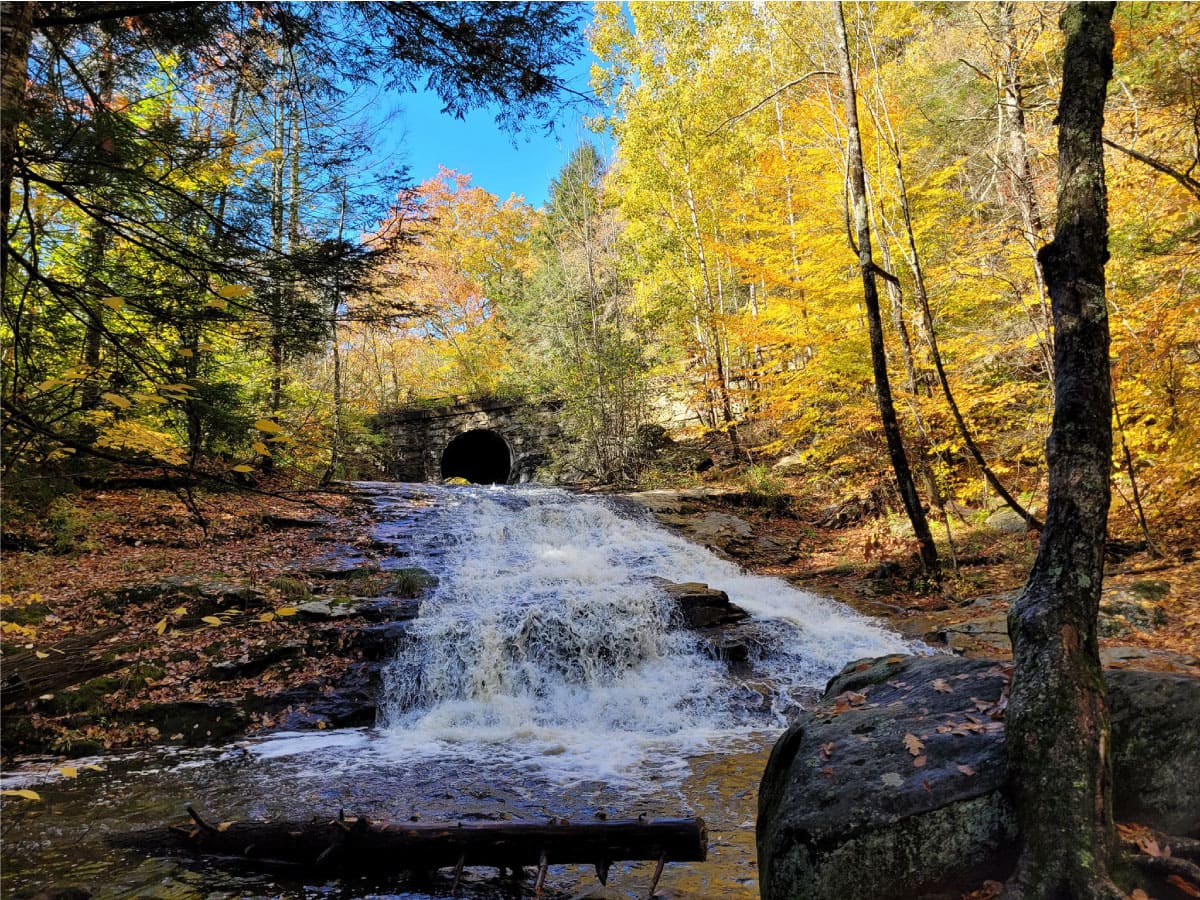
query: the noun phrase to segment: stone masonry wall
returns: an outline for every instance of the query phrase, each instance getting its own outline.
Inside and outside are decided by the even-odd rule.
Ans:
[[[472,430],[492,431],[504,439],[511,453],[510,484],[535,480],[539,469],[549,460],[554,446],[563,437],[558,415],[562,404],[554,401],[538,404],[496,400],[465,402],[437,407],[397,409],[380,416],[378,427],[388,440],[385,450],[385,470],[388,478],[407,482],[435,482],[441,479],[441,456],[446,447],[455,437]]]

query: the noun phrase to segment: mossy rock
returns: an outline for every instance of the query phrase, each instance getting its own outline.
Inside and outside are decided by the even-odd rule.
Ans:
[[[301,579],[285,575],[281,575],[274,578],[269,582],[269,586],[278,590],[285,600],[298,601],[305,601],[311,599],[312,593],[310,586]]]
[[[371,573],[355,581],[353,585],[353,596],[337,596],[333,602],[354,602],[363,598],[387,597],[401,599],[419,599],[438,584],[438,579],[426,570],[415,566],[381,572]]]
[[[774,747],[760,787],[757,838],[762,900],[840,900],[857,897],[897,900],[961,893],[989,878],[1003,880],[1014,862],[1019,835],[1007,788],[1007,758],[1002,724],[992,717],[1006,682],[1005,668],[995,660],[897,656],[851,664],[829,684],[818,708],[802,714]],[[1112,668],[1105,673],[1111,710],[1114,769],[1114,811],[1121,820],[1134,820],[1169,833],[1188,834],[1200,829],[1200,734],[1193,725],[1200,717],[1200,678]]]
[[[388,573],[387,595],[403,599],[414,599],[419,598],[437,585],[438,579],[426,570],[416,567],[408,567]]]
[[[1146,600],[1130,598],[1128,594],[1119,594],[1111,599],[1101,601],[1097,625],[1101,636],[1110,637],[1127,633],[1132,630],[1150,630],[1168,625],[1168,618],[1165,610],[1160,604]]]
[[[142,662],[117,672],[90,679],[73,688],[60,691],[48,702],[50,710],[56,714],[99,716],[105,714],[110,709],[106,697],[119,691],[135,694],[143,689],[150,680],[157,680],[165,675],[165,669],[152,663]]]
[[[241,734],[250,720],[247,714],[237,702],[221,700],[185,700],[181,701],[144,705],[136,709],[122,712],[118,717],[125,722],[154,726],[167,740],[178,740],[190,745],[197,745],[220,742]]]

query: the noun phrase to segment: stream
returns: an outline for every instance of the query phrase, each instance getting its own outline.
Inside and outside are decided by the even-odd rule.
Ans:
[[[337,897],[424,898],[450,895],[448,872],[425,885],[348,879],[316,884],[284,880],[276,873],[237,873],[189,860],[152,858],[107,846],[105,835],[178,820],[186,803],[223,818],[291,818],[346,813],[421,822],[703,816],[710,830],[708,862],[667,865],[657,895],[694,900],[758,897],[754,842],[757,786],[769,752],[792,712],[812,699],[830,676],[852,659],[914,649],[898,636],[836,603],[775,580],[752,575],[663,529],[644,511],[620,501],[538,486],[496,487],[366,483],[358,486],[377,506],[376,540],[389,549],[383,569],[421,566],[440,579],[385,673],[378,723],[372,728],[277,734],[198,751],[169,748],[76,761],[81,774],[71,781],[54,774],[62,762],[35,762],[3,775],[3,788],[36,788],[42,803],[5,802],[3,897],[16,897],[49,885],[80,885],[105,898]],[[751,614],[754,640],[750,662],[735,668],[710,656],[696,634],[675,624],[660,582],[707,582]],[[615,864],[603,888],[589,867],[551,866],[544,898],[644,898],[654,864]],[[520,883],[499,879],[494,869],[468,869],[459,897],[532,897],[532,878]]]

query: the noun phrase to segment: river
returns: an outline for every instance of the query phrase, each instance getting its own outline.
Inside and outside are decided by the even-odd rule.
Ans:
[[[274,874],[240,874],[183,860],[151,859],[106,845],[105,835],[177,820],[186,802],[223,818],[301,818],[338,813],[421,821],[703,816],[709,828],[710,855],[706,863],[668,865],[658,896],[704,900],[758,897],[754,847],[756,790],[770,747],[792,713],[850,659],[912,650],[900,637],[836,603],[772,579],[750,575],[660,527],[643,511],[619,501],[544,487],[460,487],[367,483],[359,486],[377,506],[376,540],[389,549],[383,568],[424,567],[440,579],[386,673],[377,727],[274,735],[201,750],[165,749],[106,757],[71,781],[55,775],[62,762],[33,763],[3,775],[4,788],[30,787],[42,794],[42,803],[8,802],[4,811],[4,897],[53,884],[86,885],[97,898],[267,897],[416,898],[448,896],[449,878],[423,886],[350,880],[316,884],[284,881]],[[703,642],[675,622],[659,582],[705,581],[751,614],[754,651],[748,664],[735,668],[705,652]],[[548,898],[625,898],[645,896],[654,864],[614,865],[605,888],[588,868],[552,866],[543,895]],[[469,870],[459,897],[529,897],[533,887],[499,880],[494,870]]]

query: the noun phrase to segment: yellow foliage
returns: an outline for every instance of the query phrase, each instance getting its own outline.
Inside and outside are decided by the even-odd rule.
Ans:
[[[173,436],[153,429],[134,421],[123,420],[106,426],[95,441],[97,448],[110,449],[144,455],[171,465],[185,465],[187,460],[184,450]]]

